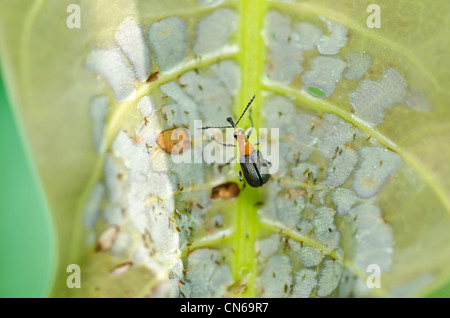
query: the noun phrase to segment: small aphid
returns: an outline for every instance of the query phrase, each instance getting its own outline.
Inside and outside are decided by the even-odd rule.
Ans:
[[[146,83],[149,83],[155,81],[159,78],[159,71],[157,71],[152,73],[151,73],[147,80],[146,79]]]
[[[177,184],[177,187],[179,191],[183,191],[184,188],[182,188],[184,187],[179,184]]]
[[[145,125],[149,124],[149,122],[147,118],[148,117],[144,117],[144,119]]]
[[[198,85],[199,90],[202,91],[203,91],[203,87],[200,85]]]
[[[197,203],[197,207],[201,209],[205,209],[204,208],[201,204]]]
[[[179,232],[181,232],[180,228],[177,226],[176,225],[176,230]]]
[[[380,166],[382,166],[383,162],[383,160],[380,160],[379,165]]]

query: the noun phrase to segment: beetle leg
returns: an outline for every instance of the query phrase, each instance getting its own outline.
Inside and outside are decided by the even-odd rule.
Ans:
[[[243,171],[239,170],[238,175],[239,180],[242,182],[243,180],[242,172]]]
[[[213,135],[211,138],[211,140],[212,140],[219,144],[223,146],[230,147],[236,147],[236,145],[235,144],[227,143],[219,142],[218,139],[217,141]]]
[[[256,146],[260,144],[260,141],[258,141],[253,144],[255,146]]]

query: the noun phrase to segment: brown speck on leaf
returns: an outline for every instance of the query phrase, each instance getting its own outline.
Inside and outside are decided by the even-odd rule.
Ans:
[[[147,80],[146,79],[146,83],[148,83],[156,81],[159,77],[159,71],[157,71],[152,73],[151,73]]]
[[[237,183],[232,182],[228,182],[217,186],[212,189],[211,194],[211,199],[224,199],[229,200],[234,198],[238,196],[240,192],[239,185],[238,187]]]

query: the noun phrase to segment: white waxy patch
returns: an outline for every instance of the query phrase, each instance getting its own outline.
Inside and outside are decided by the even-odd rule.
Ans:
[[[231,94],[235,95],[238,91],[241,85],[240,80],[241,80],[240,71],[239,65],[235,61],[231,60],[227,60],[211,65],[210,69],[214,72],[216,76],[220,79],[222,83],[227,89]]]
[[[320,204],[325,205],[326,205],[325,200],[326,197],[329,193],[330,191],[331,190],[326,188],[317,192],[316,193],[317,200],[318,200]]]
[[[290,137],[279,144],[280,150],[286,160],[280,161],[280,172],[286,170],[283,165],[289,162],[295,163],[297,156],[299,161],[306,161],[315,150],[314,146],[318,138],[311,134],[312,127],[321,121],[317,115],[302,113],[298,114],[295,110],[293,103],[285,97],[279,95],[275,95],[264,101],[263,110],[263,115],[266,121],[266,127],[279,129],[280,136],[288,136]]]
[[[147,182],[147,186],[150,194],[159,197],[163,198],[165,196],[171,195],[176,189],[176,185],[172,178],[168,175],[167,171],[163,171],[159,172],[155,171],[151,171],[148,176]]]
[[[315,228],[314,233],[315,237],[322,243],[324,244],[327,249],[333,250],[337,248],[339,244],[340,240],[340,234],[336,227],[334,223],[334,218],[335,212],[333,209],[326,207],[320,207],[316,209],[316,214],[314,218],[314,224]]]
[[[135,84],[136,82],[134,73],[127,63],[124,56],[119,48],[115,47],[110,49],[93,49],[88,55],[86,59],[86,67],[90,70],[96,72],[106,79],[113,90],[116,101],[120,103],[126,100],[134,100],[136,93]]]
[[[110,249],[113,245],[119,230],[118,226],[110,226],[104,230],[99,236],[97,240],[97,250],[100,251],[106,251]]]
[[[330,34],[328,35],[323,34],[317,42],[317,46],[318,50],[321,54],[327,55],[331,55],[338,54],[340,49],[347,43],[348,37],[347,39],[348,28],[345,26],[337,22],[329,20],[323,17],[319,18],[325,22],[326,22]]]
[[[313,223],[307,220],[301,220],[296,227],[296,230],[305,235],[306,234],[307,234],[314,228]]]
[[[300,250],[299,255],[300,260],[305,267],[311,267],[318,266],[322,261],[324,257],[323,253],[318,249],[313,247],[307,246],[305,246]]]
[[[187,115],[184,111],[182,107],[179,107],[182,105],[174,104],[169,104],[162,107],[161,108],[161,112],[165,121],[165,122],[168,127],[172,127],[189,126],[189,119]]]
[[[143,27],[134,21],[129,21],[119,27],[119,29],[115,35],[115,40],[123,52],[128,58],[134,68],[137,79],[141,82],[146,82],[150,74],[152,67],[152,61],[151,52],[146,42]]]
[[[162,72],[166,72],[171,70],[176,67],[185,59],[187,46],[187,26],[185,21],[178,17],[169,17],[154,23],[150,27],[148,34],[149,42],[154,54],[156,63]]]
[[[286,199],[281,199],[277,200],[275,204],[276,210],[276,220],[287,226],[291,228],[296,228],[300,221],[301,213],[305,205],[305,200],[303,196],[302,196],[294,200]]]
[[[239,16],[237,12],[229,8],[222,8],[216,10],[212,13],[204,17],[198,22],[197,29],[197,34],[193,48],[194,53],[198,56],[201,56],[206,54],[215,52],[227,46],[229,36],[237,29]]]
[[[431,110],[432,109],[432,105],[425,94],[421,91],[417,89],[410,89],[407,94],[405,102],[407,106],[411,108],[422,112],[426,112]]]
[[[336,205],[337,214],[340,216],[344,216],[348,214],[352,207],[358,202],[358,198],[354,192],[348,189],[342,188],[338,188],[333,192],[332,196],[332,200]]]
[[[287,297],[288,295],[289,287],[286,291],[286,286],[291,286],[292,282],[292,275],[291,277],[292,268],[290,262],[289,257],[285,255],[281,255],[277,254],[270,257],[267,262],[263,266],[262,271],[258,278],[259,285],[261,286],[261,290],[260,297],[276,298],[283,297]]]
[[[369,69],[372,62],[372,57],[368,53],[362,52],[350,52],[346,54],[346,58],[348,62],[349,68],[343,73],[344,77],[351,79],[358,79],[362,77]]]
[[[123,274],[130,270],[132,268],[133,264],[132,262],[128,262],[118,265],[111,270],[110,273],[110,274],[114,276],[118,276]]]
[[[397,154],[387,149],[379,147],[364,147],[358,151],[361,158],[360,163],[354,174],[353,184],[353,188],[357,195],[362,198],[369,198],[375,196],[389,177],[397,168],[401,161],[401,157]]]
[[[266,42],[269,46],[270,50],[266,67],[266,75],[272,80],[282,83],[287,84],[291,83],[293,79],[296,75],[301,73],[303,69],[301,63],[303,59],[302,52],[298,45],[293,40],[295,36],[292,30],[290,18],[276,11],[270,11],[266,17]]]
[[[153,147],[156,145],[156,141],[159,134],[157,132],[155,128],[155,125],[151,124],[143,124],[136,132],[136,139],[140,141],[140,143],[141,143],[147,147]]]
[[[322,30],[310,23],[306,22],[296,23],[295,25],[294,42],[298,45],[300,49],[305,50],[312,50],[316,47],[316,43],[323,33]]]
[[[315,122],[317,127],[310,134],[317,139],[317,144],[318,148],[324,157],[331,159],[336,155],[336,159],[338,157],[340,150],[344,151],[346,147],[345,145],[353,139],[355,135],[360,134],[359,130],[350,123],[336,115],[331,113],[328,113],[323,116],[323,122],[319,121]]]
[[[109,201],[112,203],[119,203],[123,195],[123,188],[122,182],[120,178],[119,169],[114,159],[108,152],[105,157],[104,167],[103,168],[105,179],[105,183]]]
[[[177,83],[173,81],[160,86],[161,91],[163,92],[173,100],[175,101],[179,109],[186,115],[187,121],[189,124],[189,131],[192,138],[195,134],[194,127],[194,121],[200,119],[200,113],[197,105],[193,100],[193,99],[189,97]]]
[[[118,226],[123,222],[124,218],[122,210],[123,209],[119,206],[108,206],[107,208],[103,210],[103,217],[108,224]]]
[[[331,188],[336,188],[343,184],[347,180],[351,173],[358,159],[358,154],[356,150],[348,148],[343,148],[341,153],[339,150],[335,158],[331,160],[327,170],[328,174],[327,175],[326,184]]]
[[[316,278],[317,274],[315,270],[306,269],[302,269],[297,272],[295,277],[294,284],[293,293],[292,291],[292,296],[298,298],[308,298],[313,290],[317,284],[317,280]]]
[[[93,99],[91,103],[91,116],[93,120],[93,134],[94,144],[98,152],[102,151],[100,148],[103,139],[105,123],[105,119],[107,114],[109,99],[105,96],[100,96]]]
[[[179,246],[179,236],[174,223],[172,222],[174,217],[173,212],[174,208],[173,197],[168,197],[162,203],[166,206],[171,205],[171,210],[168,210],[161,206],[159,202],[152,203],[149,207],[147,215],[149,216],[149,221],[148,226],[151,237],[158,250],[162,252],[162,258],[159,259],[164,263],[164,261],[177,258],[177,253]]]
[[[303,85],[305,88],[311,87],[320,89],[324,94],[325,97],[331,96],[337,85],[341,79],[343,72],[348,65],[339,57],[322,56],[317,56],[311,59],[311,70],[305,72],[302,77]]]
[[[147,96],[144,96],[138,101],[137,106],[140,111],[145,118],[150,119],[153,113],[154,107],[153,109],[153,104],[151,100],[150,96],[146,95]]]
[[[335,290],[339,283],[343,270],[343,265],[340,261],[330,260],[325,260],[324,265],[321,271],[319,279],[318,286],[316,293],[318,296],[325,297],[331,294]]]
[[[338,290],[339,290],[339,297],[344,298],[344,297],[348,297],[352,294],[355,282],[355,277],[351,269],[347,268],[345,268],[341,277]]]
[[[121,130],[114,141],[112,146],[114,155],[119,158],[123,159],[125,165],[128,170],[139,173],[144,175],[148,173],[150,169],[150,158],[145,143],[137,143],[129,137],[127,133],[123,130]]]
[[[218,77],[214,76],[206,76],[201,73],[198,74],[194,71],[190,71],[181,75],[178,81],[183,86],[182,91],[190,97],[191,97],[198,106],[204,121],[206,121],[208,126],[223,126],[225,120],[230,114],[229,108],[232,102],[230,93]],[[199,119],[198,117],[194,119]]]
[[[188,297],[222,297],[225,295],[226,289],[232,282],[231,272],[228,264],[222,262],[220,251],[203,248],[202,249],[198,249],[190,253],[188,259],[189,264],[188,266],[189,270],[186,276],[186,285],[190,291],[190,295],[185,295]]]
[[[128,179],[127,204],[127,214],[130,218],[131,222],[138,231],[143,234],[148,227],[148,219],[145,213],[146,208],[145,205],[145,201],[148,195],[147,182],[146,176],[136,172],[129,171],[127,181]]]
[[[377,125],[382,122],[385,112],[384,110],[397,104],[405,102],[407,89],[407,83],[403,76],[391,67],[387,67],[384,74],[378,82],[371,80],[362,80],[357,90],[350,93],[350,101],[355,111],[356,116],[371,125]]]
[[[89,228],[93,228],[99,214],[102,202],[106,192],[105,187],[103,183],[98,182],[94,186],[86,203],[84,208],[83,221],[84,225]]]
[[[256,246],[255,247],[258,258],[262,261],[264,261],[277,252],[279,248],[280,244],[280,239],[279,235],[275,234],[274,234],[269,237],[255,242]]]
[[[122,255],[132,242],[130,237],[128,233],[124,232],[119,232],[116,237],[111,249],[111,253],[114,257],[118,257]]]
[[[393,233],[390,225],[385,222],[382,217],[380,208],[371,204],[362,203],[351,210],[349,215],[354,218],[354,227],[356,230],[355,238],[357,244],[355,250],[354,263],[356,267],[363,271],[366,271],[368,265],[373,264],[379,265],[382,272],[388,271],[391,267],[393,254]]]

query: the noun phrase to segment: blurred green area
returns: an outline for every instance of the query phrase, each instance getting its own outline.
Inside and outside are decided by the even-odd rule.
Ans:
[[[47,297],[51,283],[55,266],[56,248],[51,219],[41,191],[38,178],[30,158],[27,154],[27,146],[22,140],[18,120],[9,105],[2,76],[0,76],[0,190],[0,297]]]

